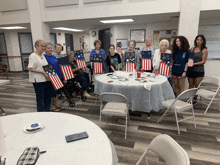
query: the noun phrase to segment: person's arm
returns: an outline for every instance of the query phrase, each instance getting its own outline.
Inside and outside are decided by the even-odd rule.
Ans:
[[[140,60],[141,62],[140,56],[140,52],[137,52],[136,59],[135,57],[136,61],[136,66],[137,64],[136,68],[136,72],[139,70],[140,66]]]
[[[114,67],[112,65],[110,66],[113,71],[115,71]]]
[[[93,49],[90,54],[90,61],[94,60],[93,59]]]
[[[80,68],[74,68],[76,69],[72,69],[73,73],[80,70]]]
[[[106,59],[106,55],[104,49],[102,54],[103,58],[104,62]]]
[[[186,75],[186,74],[188,67],[188,62],[190,54],[190,50],[188,49],[186,52],[185,60],[186,64],[185,65],[184,72],[182,73],[182,77],[185,77]]]
[[[43,74],[45,77],[48,77],[47,73],[43,71],[38,70],[33,68],[28,68],[28,71],[30,71]]]
[[[206,63],[207,58],[208,54],[208,50],[206,49],[205,49],[201,52],[203,53],[202,60],[202,61],[195,63],[192,64],[194,65],[202,65]]]
[[[182,73],[182,77],[185,77],[186,75],[186,74],[188,67],[188,63],[185,64],[184,72]]]

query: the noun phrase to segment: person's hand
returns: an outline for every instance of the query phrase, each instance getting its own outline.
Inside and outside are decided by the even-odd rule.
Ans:
[[[139,58],[142,59],[142,56],[140,55],[139,54]]]
[[[82,68],[76,68],[76,71],[78,71]]]
[[[49,78],[48,74],[45,72],[43,72],[43,74],[45,77]]]
[[[93,61],[94,57],[93,58],[92,56],[91,61]]]
[[[105,62],[105,59],[102,55],[102,58]]]
[[[186,72],[183,72],[182,75],[183,78],[186,77]]]

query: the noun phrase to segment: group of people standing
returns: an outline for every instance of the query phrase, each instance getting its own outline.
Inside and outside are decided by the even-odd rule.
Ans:
[[[159,44],[159,50],[156,46],[152,45],[152,41],[151,38],[146,38],[145,42],[145,46],[139,50],[136,48],[136,44],[135,40],[130,40],[128,43],[128,49],[124,51],[121,50],[121,45],[117,43],[117,51],[115,51],[115,46],[111,44],[109,48],[108,56],[106,56],[105,51],[101,47],[101,41],[97,39],[94,43],[95,49],[92,50],[90,56],[90,61],[94,54],[101,54],[103,57],[103,64],[106,62],[110,73],[119,70],[124,70],[125,60],[125,53],[128,52],[135,54],[135,70],[138,71],[141,69],[141,57],[142,59],[141,52],[144,51],[151,51],[152,68],[153,69],[147,72],[155,72],[159,65],[161,58],[161,53],[165,53],[172,54],[172,59],[171,75],[167,76],[171,86],[174,81],[174,90],[177,97],[184,90],[184,86],[185,78],[188,76],[189,88],[199,87],[198,86],[204,76],[204,65],[207,59],[208,53],[206,45],[206,40],[204,35],[197,35],[194,41],[194,46],[190,48],[188,40],[183,36],[177,36],[174,40],[172,44],[172,50],[169,50],[169,41],[165,39],[161,40]],[[188,61],[190,56],[194,62],[192,66],[188,66]],[[195,104],[197,99],[195,95],[193,102]],[[103,65],[103,70],[106,71],[105,65]]]
[[[36,40],[35,45],[36,51],[31,54],[29,58],[28,68],[29,72],[29,81],[32,82],[35,90],[36,95],[37,109],[38,112],[47,111],[52,111],[59,112],[59,111],[64,109],[64,108],[58,105],[58,95],[61,94],[62,88],[55,90],[46,72],[44,71],[43,66],[50,64],[52,65],[60,79],[64,82],[63,80],[63,76],[57,59],[62,57],[61,51],[62,53],[63,49],[63,48],[61,44],[57,44],[55,45],[55,49],[53,52],[53,46],[51,43],[43,41],[44,40]],[[89,88],[89,77],[88,73],[86,73],[81,69],[77,67],[75,59],[75,54],[73,51],[69,52],[68,53],[69,61],[72,67],[72,71],[78,76],[74,76],[80,84],[83,90],[83,95],[87,97],[91,97],[90,96],[87,92]]]
[[[90,60],[91,62],[94,54],[101,54],[103,61],[103,68],[104,72],[106,71],[105,62],[106,62],[110,73],[119,70],[124,70],[123,68],[125,64],[125,56],[126,52],[134,53],[135,57],[135,70],[138,71],[141,69],[141,51],[151,51],[152,69],[150,72],[154,72],[159,66],[160,61],[161,57],[161,53],[165,53],[172,54],[172,73],[167,77],[172,86],[171,79],[172,77],[174,84],[174,88],[176,96],[177,96],[184,91],[184,86],[185,78],[188,76],[189,88],[199,87],[198,86],[204,76],[204,65],[206,62],[208,54],[205,37],[202,35],[197,35],[194,41],[194,46],[190,48],[188,41],[184,36],[177,36],[174,40],[172,46],[172,50],[168,50],[169,44],[168,40],[164,39],[160,41],[158,50],[156,46],[152,45],[152,41],[150,37],[145,40],[145,46],[139,50],[135,48],[136,44],[135,40],[130,40],[128,43],[128,49],[122,52],[121,48],[122,44],[118,43],[116,52],[115,47],[112,43],[109,47],[108,57],[105,52],[101,47],[101,40],[95,40],[94,45],[95,49],[92,50],[90,54]],[[63,80],[63,76],[58,63],[57,59],[62,57],[61,53],[63,49],[61,44],[55,44],[55,49],[53,52],[53,45],[49,43],[42,40],[36,40],[35,45],[36,51],[31,54],[29,58],[28,71],[29,69],[29,81],[33,83],[36,95],[37,107],[37,111],[59,111],[65,108],[58,105],[58,96],[61,92],[61,89],[57,90],[54,89],[48,77],[47,73],[43,70],[43,66],[51,64],[62,81]],[[72,71],[77,75],[76,79],[80,84],[83,90],[83,96],[90,97],[90,95],[86,92],[89,88],[89,74],[85,72],[81,69],[77,67],[75,56],[75,52],[71,51],[67,53],[71,65],[72,67]],[[192,66],[188,66],[188,61],[191,56],[193,53],[193,61],[194,61]],[[197,99],[195,95],[193,102],[195,104]]]

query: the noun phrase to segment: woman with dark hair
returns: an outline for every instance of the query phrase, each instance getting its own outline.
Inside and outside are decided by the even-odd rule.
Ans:
[[[115,53],[115,47],[113,44],[109,46],[109,52],[108,56],[106,60],[107,66],[109,66],[109,72],[113,72],[119,70],[120,70],[121,57],[120,56],[118,53]]]
[[[194,55],[194,59],[193,66],[188,68],[188,75],[189,89],[193,88],[197,88],[201,81],[204,76],[204,65],[206,62],[208,54],[208,51],[206,45],[206,40],[204,36],[205,35],[197,35],[194,41],[194,48],[193,46],[190,50]],[[196,104],[197,102],[197,96],[195,95],[193,100],[193,104]]]
[[[188,61],[190,53],[188,40],[183,36],[177,36],[174,40],[173,44],[173,48],[172,51],[173,55],[172,60],[173,58],[172,73],[172,77],[174,80],[176,96],[177,96],[182,92],[184,91],[184,83],[187,72],[188,66]]]

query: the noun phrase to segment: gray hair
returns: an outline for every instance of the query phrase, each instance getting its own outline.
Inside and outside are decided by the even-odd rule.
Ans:
[[[45,45],[45,41],[41,39],[39,39],[35,41],[35,48],[39,46],[41,44],[39,43],[44,43]]]
[[[48,42],[45,43],[45,47],[47,47],[49,45],[51,45],[53,47],[52,43]]]
[[[134,47],[136,47],[136,41],[134,40],[129,40],[128,43],[128,48],[129,46],[129,45],[132,41],[134,43]]]
[[[168,49],[169,45],[169,41],[166,39],[162,39],[164,40],[161,40],[159,44],[159,49],[164,41],[165,42],[167,46]]]
[[[74,51],[69,51],[68,50],[67,55],[69,59],[72,55],[75,55]]]

